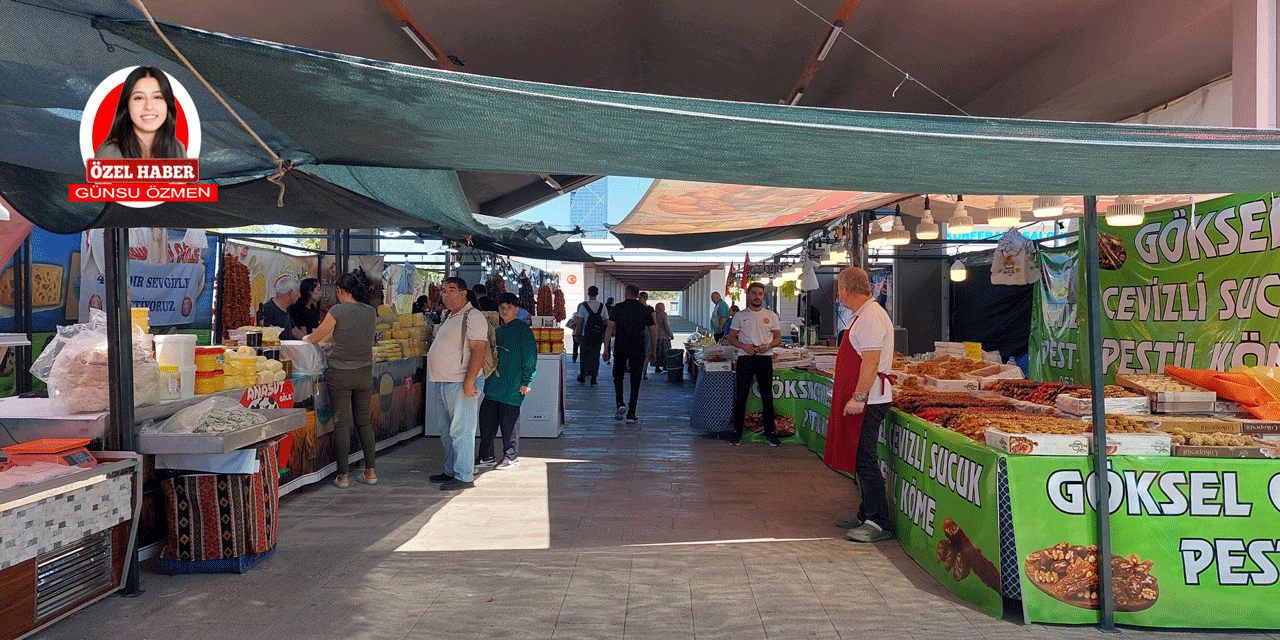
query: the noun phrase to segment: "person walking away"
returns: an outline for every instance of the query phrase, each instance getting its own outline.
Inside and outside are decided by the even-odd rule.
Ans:
[[[506,292],[497,297],[501,323],[495,333],[498,354],[497,369],[486,378],[483,398],[479,410],[480,445],[475,467],[482,468],[510,469],[519,466],[518,454],[519,438],[518,425],[521,403],[530,390],[536,371],[538,355],[537,343],[528,324],[518,319],[519,298],[515,293]],[[500,462],[494,456],[494,440],[500,427],[502,433],[504,454]]]
[[[655,305],[654,317],[656,330],[658,337],[657,347],[655,350],[656,354],[660,360],[655,365],[655,372],[666,371],[665,360],[667,353],[671,348],[672,341],[674,337],[664,303],[660,302]]]
[[[484,284],[477,284],[472,287],[472,291],[475,295],[476,300],[473,303],[473,307],[482,312],[498,311],[498,305],[493,298],[488,296],[487,289]]]
[[[891,370],[894,334],[892,321],[882,307],[871,298],[868,274],[860,268],[852,267],[842,270],[837,279],[837,292],[841,305],[852,310],[852,316],[838,352],[831,412],[823,460],[835,470],[854,474],[858,479],[862,500],[856,517],[838,521],[838,526],[849,528],[847,539],[859,542],[875,542],[893,537],[891,516],[886,498],[886,490],[877,461],[876,446],[882,424],[892,399]]]
[[[734,431],[728,443],[735,446],[740,443],[745,424],[745,407],[753,381],[757,385],[763,405],[763,431],[768,444],[775,447],[780,445],[775,430],[775,413],[773,403],[773,373],[771,349],[781,344],[781,333],[777,314],[763,307],[765,289],[762,283],[753,282],[748,286],[747,295],[748,309],[739,312],[734,316],[733,325],[728,337],[728,342],[739,350],[736,367],[733,419]]]
[[[656,341],[646,331],[644,350],[647,353],[656,353]],[[648,311],[652,316],[655,311],[654,307],[648,304],[648,294],[644,291],[640,291],[638,300]],[[648,379],[648,363],[644,367],[643,379]],[[655,358],[653,364],[656,368],[658,364]],[[655,329],[656,327],[656,319],[655,321]]]
[[[468,289],[464,279],[450,276],[441,283],[440,294],[446,308],[442,322],[436,329],[434,339],[427,355],[428,381],[425,401],[439,408],[436,413],[444,456],[444,468],[441,473],[430,476],[429,481],[441,484],[440,490],[466,489],[474,486],[474,453],[479,401],[476,381],[482,368],[487,348],[488,332],[487,318],[467,302]]]
[[[280,277],[275,283],[274,296],[260,305],[257,321],[260,327],[274,326],[282,328],[281,335],[282,339],[300,339],[306,334],[297,329],[288,310],[290,306],[300,298],[298,278],[290,275]]]
[[[610,359],[610,339],[614,338],[613,348],[617,357],[613,366],[614,383],[617,407],[614,419],[619,420],[625,417],[628,423],[638,422],[636,410],[642,374],[648,360],[657,360],[652,351],[645,353],[645,335],[649,335],[652,344],[656,344],[656,332],[652,315],[639,300],[639,287],[629,283],[625,289],[626,300],[616,304],[609,318],[604,340],[603,357],[606,362]],[[629,403],[623,404],[623,380],[628,371],[631,375]]]
[[[299,285],[299,299],[292,304],[287,309],[295,327],[301,331],[303,336],[314,332],[321,322],[318,304],[322,296],[318,279],[314,278],[308,278],[301,281]]]
[[[581,346],[581,328],[578,323],[576,315],[568,318],[565,323],[565,327],[571,331],[572,345],[572,362],[577,363]]]
[[[711,299],[714,305],[712,319],[714,330],[714,338],[717,343],[721,341],[725,335],[726,325],[730,316],[729,305],[722,297],[720,293],[713,291],[711,295]]]
[[[347,488],[349,484],[349,463],[352,425],[356,427],[364,456],[364,473],[356,478],[366,484],[377,484],[375,436],[371,416],[371,400],[373,388],[373,349],[377,318],[376,309],[362,301],[367,300],[370,281],[366,273],[358,268],[352,272],[339,276],[335,282],[339,303],[330,308],[326,317],[315,330],[301,339],[316,345],[332,334],[333,340],[329,352],[325,380],[334,411],[334,434],[338,471],[333,484],[339,488]]]
[[[588,300],[579,304],[574,316],[575,327],[580,326],[582,341],[580,371],[577,380],[581,385],[589,377],[592,385],[596,386],[599,370],[601,350],[604,339],[606,324],[609,319],[609,311],[604,304],[596,299],[599,293],[598,287],[593,285],[588,288]]]

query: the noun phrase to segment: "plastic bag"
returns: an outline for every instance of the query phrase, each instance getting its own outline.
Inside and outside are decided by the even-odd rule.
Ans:
[[[104,411],[109,408],[110,380],[108,373],[108,357],[106,315],[100,310],[93,309],[88,323],[59,327],[56,335],[32,366],[31,373],[48,384],[51,410],[55,413],[75,413]],[[135,407],[154,403],[158,399],[159,385],[158,366],[141,343],[143,332],[135,324],[132,351]]]
[[[243,414],[246,419],[246,425],[251,422],[258,424],[264,423],[266,418],[257,413],[247,410],[236,400],[222,396],[215,396],[179,411],[169,418],[157,424],[149,425],[141,429],[141,433],[196,433],[203,422],[212,415],[218,415],[233,411],[237,415]]]

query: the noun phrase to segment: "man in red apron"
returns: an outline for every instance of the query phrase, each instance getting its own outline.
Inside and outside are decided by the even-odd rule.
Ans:
[[[868,274],[860,268],[852,267],[840,272],[837,282],[837,293],[840,304],[853,311],[852,319],[839,348],[824,459],[834,469],[854,474],[858,479],[862,500],[857,516],[837,522],[840,526],[850,528],[847,539],[860,542],[873,542],[892,538],[892,519],[886,498],[885,484],[879,469],[876,447],[880,429],[892,398],[891,371],[894,337],[893,323],[884,310],[871,296]]]

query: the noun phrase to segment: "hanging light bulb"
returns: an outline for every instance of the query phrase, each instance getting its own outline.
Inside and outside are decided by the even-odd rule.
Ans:
[[[918,240],[933,240],[938,238],[939,234],[939,227],[933,219],[931,210],[929,197],[926,194],[924,210],[921,220],[916,227],[916,236]]]
[[[1133,195],[1119,195],[1114,203],[1108,207],[1105,214],[1107,223],[1113,226],[1136,226],[1142,224],[1145,218],[1145,210],[1143,206],[1137,203]]]
[[[846,262],[848,258],[848,252],[844,250],[836,250],[832,252],[832,258],[833,264],[842,264]]]
[[[872,224],[866,245],[869,248],[878,248],[888,244],[888,240],[883,231],[880,230],[878,224]]]
[[[967,268],[962,260],[956,260],[952,265],[949,272],[950,280],[954,282],[961,282],[967,279]]]
[[[1061,216],[1064,211],[1064,205],[1062,196],[1036,196],[1032,202],[1032,210],[1035,217],[1045,218],[1049,218]]]
[[[957,198],[956,206],[953,214],[948,223],[948,233],[964,234],[973,232],[973,221],[971,217],[967,215],[967,211],[963,202],[963,196],[959,195]]]
[[[893,227],[888,234],[888,243],[894,247],[900,247],[904,244],[911,244],[911,235],[902,224],[902,218],[896,218],[893,221]]]
[[[1008,227],[1015,226],[1021,222],[1021,213],[1020,209],[1014,206],[1005,195],[998,196],[994,207],[988,217],[988,225],[999,227]]]

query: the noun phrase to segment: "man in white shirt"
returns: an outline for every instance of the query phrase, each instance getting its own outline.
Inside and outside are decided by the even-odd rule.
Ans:
[[[777,314],[763,307],[765,286],[757,281],[748,286],[746,298],[749,307],[737,313],[734,317],[728,340],[730,344],[738,348],[735,383],[736,381],[733,415],[734,432],[729,442],[732,446],[740,443],[745,424],[745,405],[753,380],[758,386],[763,405],[763,420],[764,434],[768,444],[775,447],[781,445],[775,433],[775,416],[772,393],[773,371],[770,350],[781,343],[781,334]]]
[[[474,486],[475,439],[477,430],[479,397],[476,381],[482,370],[488,343],[488,322],[483,313],[473,308],[466,300],[467,286],[463,278],[451,277],[442,281],[440,297],[447,310],[441,324],[436,328],[427,359],[426,401],[441,408],[437,413],[444,453],[444,469],[442,473],[430,476],[429,481],[441,484],[441,490],[465,489]]]
[[[892,322],[885,310],[872,299],[868,274],[860,268],[850,267],[839,273],[837,287],[840,303],[854,312],[845,337],[861,359],[857,372],[836,370],[837,378],[856,374],[857,380],[853,395],[842,407],[831,407],[849,415],[863,414],[854,470],[861,489],[862,501],[856,521],[861,521],[848,532],[847,539],[860,542],[872,542],[892,538],[892,519],[886,498],[885,484],[880,472],[876,452],[877,438],[892,398],[890,379],[894,341],[894,330]]]

